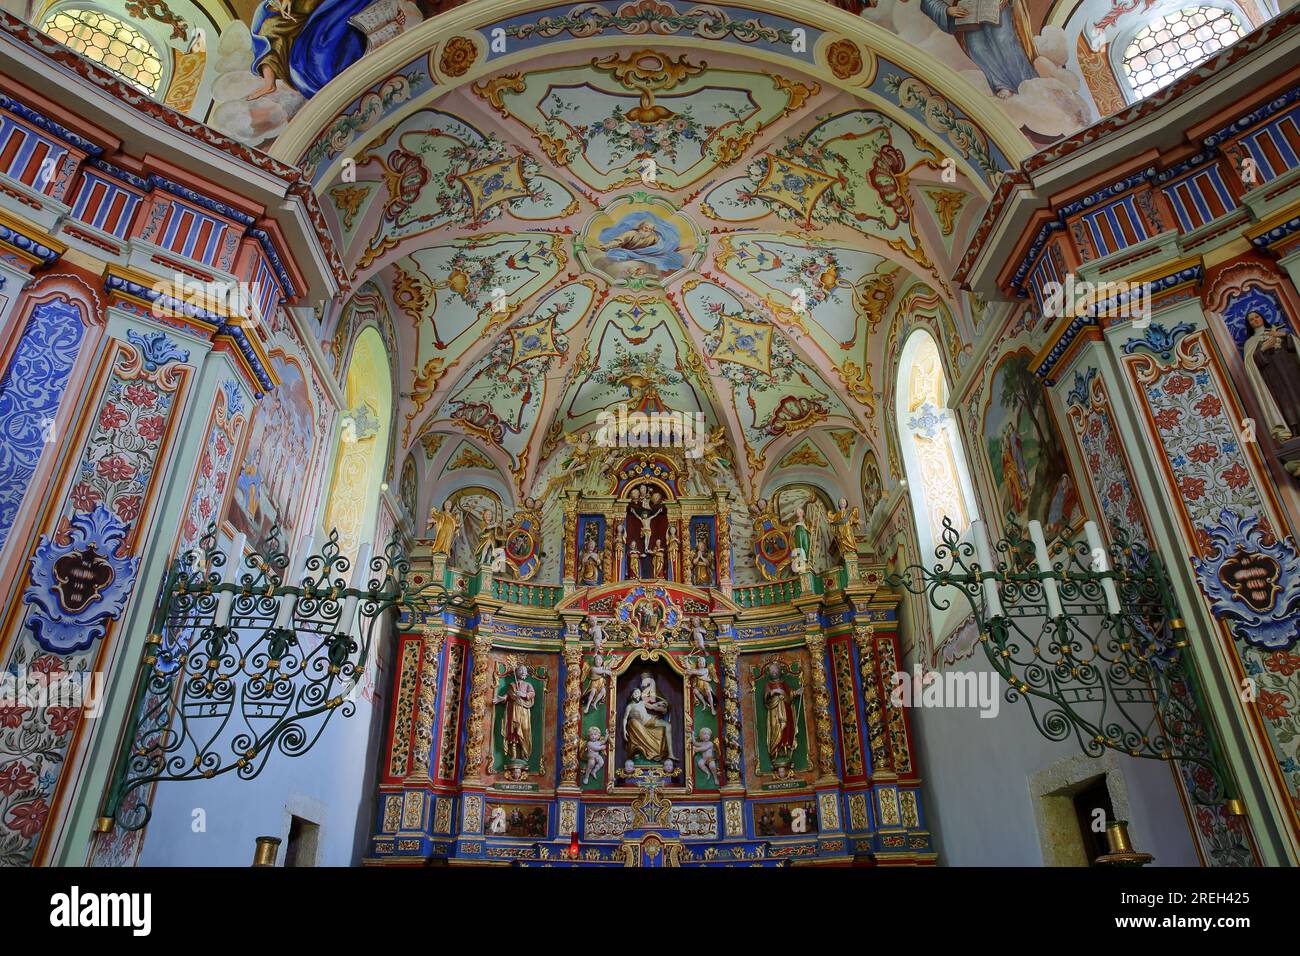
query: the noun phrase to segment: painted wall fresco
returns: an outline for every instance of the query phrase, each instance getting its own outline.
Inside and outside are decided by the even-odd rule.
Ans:
[[[171,439],[177,402],[189,382],[188,353],[160,332],[139,332],[127,330],[128,341],[115,343],[88,436],[52,525],[46,528],[30,554],[22,604],[6,635],[5,669],[11,673],[86,674],[95,672],[133,587],[140,562],[141,526],[152,517],[155,494],[155,469]],[[0,861],[7,865],[31,864],[58,813],[63,782],[85,722],[81,707],[34,708],[18,704],[0,707],[0,767],[5,767],[4,786],[0,788]],[[87,585],[72,589],[58,569],[73,561],[88,565]]]
[[[253,415],[247,451],[235,477],[235,490],[226,515],[228,521],[251,540],[263,540],[277,524],[283,541],[291,540],[299,530],[304,506],[303,494],[310,478],[310,466],[316,442],[315,413],[302,367],[297,361],[273,353],[271,362],[282,383],[258,403]]]
[[[1032,354],[1021,350],[1004,357],[994,372],[989,386],[988,405],[983,418],[983,441],[996,491],[1001,521],[1025,527],[1030,520],[1040,520],[1048,537],[1061,534],[1066,527],[1077,529],[1082,519],[1078,493],[1041,384],[1029,369]]]

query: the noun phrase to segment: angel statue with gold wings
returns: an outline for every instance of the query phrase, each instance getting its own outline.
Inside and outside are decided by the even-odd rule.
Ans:
[[[688,484],[698,492],[709,494],[724,483],[731,458],[731,451],[723,426],[717,426],[703,441],[699,447],[688,445],[687,450],[683,457],[684,470]]]
[[[549,479],[540,496],[545,501],[554,491],[561,491],[571,488],[582,488],[591,478],[601,476],[612,449],[598,444],[592,433],[578,433],[574,435],[564,435],[564,442],[572,448],[568,457],[562,462],[559,472]]]

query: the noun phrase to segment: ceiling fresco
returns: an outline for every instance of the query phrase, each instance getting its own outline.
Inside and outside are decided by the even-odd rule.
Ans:
[[[464,84],[375,134],[351,154],[350,175],[324,190],[326,210],[356,281],[384,290],[404,361],[401,452],[447,434],[460,469],[495,472],[518,500],[544,487],[570,436],[595,430],[603,413],[640,406],[682,413],[727,436],[737,492],[752,498],[781,469],[818,468],[851,474],[882,435],[877,421],[884,336],[900,303],[925,302],[944,312],[955,338],[969,323],[947,280],[987,199],[987,185],[958,167],[945,137],[929,134],[816,79],[728,53],[671,52],[631,45],[614,50],[576,51]]]

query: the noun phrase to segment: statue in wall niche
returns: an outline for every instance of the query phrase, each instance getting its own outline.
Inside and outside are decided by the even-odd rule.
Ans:
[[[660,761],[671,759],[671,726],[666,716],[667,702],[651,696],[649,700],[656,705],[654,710],[641,689],[635,689],[624,713],[622,733],[627,752],[630,758],[640,757],[645,760]]]
[[[773,660],[767,667],[767,681],[762,692],[763,704],[765,712],[766,746],[771,764],[780,776],[784,776],[793,763],[798,737],[799,705],[803,690],[803,686],[791,687],[783,678],[781,665]]]
[[[696,537],[695,548],[690,559],[690,583],[697,586],[704,587],[711,586],[714,582],[714,569],[715,561],[713,552],[708,546],[708,539],[706,533],[699,533]]]
[[[533,744],[532,721],[532,709],[535,702],[535,689],[528,679],[528,668],[522,664],[516,666],[514,679],[508,683],[502,693],[493,695],[492,704],[506,703],[504,718],[501,725],[502,747],[507,767],[515,771],[525,770],[531,757]]]
[[[1261,311],[1253,310],[1245,318],[1250,331],[1243,351],[1246,373],[1270,434],[1277,440],[1284,441],[1300,434],[1300,339],[1285,328],[1270,326]]]
[[[461,522],[461,515],[453,509],[452,501],[448,500],[440,508],[436,508],[431,511],[428,518],[427,529],[433,531],[431,549],[435,553],[449,555],[455,533],[459,529]]]
[[[578,571],[579,583],[585,586],[594,586],[600,584],[603,566],[603,551],[597,547],[597,535],[594,529],[588,528],[584,540],[584,548],[579,558]]]
[[[839,510],[829,513],[827,517],[834,528],[836,540],[843,559],[851,559],[857,556],[857,543],[855,539],[855,531],[860,519],[860,511],[856,506],[850,507],[846,497],[841,496],[839,500]]]

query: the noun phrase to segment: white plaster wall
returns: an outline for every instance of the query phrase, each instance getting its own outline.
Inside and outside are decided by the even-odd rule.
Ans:
[[[139,864],[143,866],[249,866],[252,860],[256,836],[281,837],[277,865],[283,865],[291,814],[306,818],[320,826],[317,866],[347,866],[359,863],[371,832],[379,759],[391,669],[387,662],[390,641],[385,641],[379,658],[385,662],[376,675],[373,702],[359,695],[356,713],[350,718],[335,713],[321,738],[307,754],[293,758],[274,751],[260,777],[245,782],[232,773],[205,781],[160,784],[155,794],[153,817],[147,829]],[[191,822],[198,807],[206,812],[206,832],[194,832]]]
[[[1057,743],[1045,739],[1033,725],[1026,703],[1007,704],[1000,696],[1006,685],[998,684],[999,706],[996,718],[981,718],[977,709],[912,708],[908,714],[922,777],[924,806],[942,866],[1040,866],[1044,863],[1030,782],[1031,776],[1081,752],[1074,740]],[[1124,778],[1130,805],[1130,835],[1136,849],[1155,855],[1155,866],[1198,866],[1199,862],[1171,769],[1165,762],[1119,756],[1115,762]],[[990,670],[981,649],[950,666],[961,671]],[[1106,766],[1098,759],[1095,774],[1106,773]],[[916,662],[908,658],[909,672]]]

